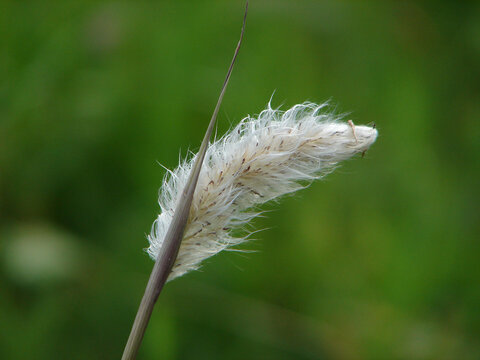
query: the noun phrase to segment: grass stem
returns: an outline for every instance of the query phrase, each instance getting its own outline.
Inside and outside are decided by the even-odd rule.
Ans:
[[[240,48],[244,33],[248,6],[247,1],[240,38],[236,48],[218,99],[215,109],[204,137],[197,157],[177,207],[170,226],[165,237],[164,242],[153,268],[142,299],[123,353],[122,360],[135,360],[155,304],[162,289],[167,280],[173,266],[178,253],[190,210],[193,196],[200,171],[219,110],[222,101]]]

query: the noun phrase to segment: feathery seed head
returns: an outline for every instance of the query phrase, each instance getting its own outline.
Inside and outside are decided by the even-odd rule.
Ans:
[[[367,126],[355,126],[351,121],[341,122],[341,118],[326,110],[327,104],[304,103],[295,106],[284,112],[267,107],[255,118],[247,117],[226,135],[210,144],[199,177],[182,243],[175,263],[168,280],[173,279],[199,267],[203,260],[246,240],[232,235],[231,229],[246,224],[259,213],[254,211],[258,205],[303,188],[310,182],[327,174],[341,161],[367,150],[376,141],[377,129]],[[147,251],[152,259],[157,258],[181,193],[186,183],[196,156],[191,160],[185,161],[165,178],[159,197],[161,212],[155,221],[148,239],[150,246]]]

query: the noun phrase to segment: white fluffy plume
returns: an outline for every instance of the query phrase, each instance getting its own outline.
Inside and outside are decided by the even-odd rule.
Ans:
[[[245,224],[259,213],[254,211],[258,205],[300,189],[331,171],[339,162],[368,149],[376,141],[377,129],[366,126],[354,126],[352,122],[341,122],[339,118],[326,110],[326,104],[320,105],[306,103],[295,106],[285,112],[272,109],[270,105],[255,118],[246,117],[231,131],[209,146],[199,178],[178,256],[168,280],[173,279],[199,267],[201,262],[223,250],[245,241],[244,237],[239,238],[232,235],[231,229]],[[175,207],[188,178],[194,159],[190,159],[180,165],[165,178],[159,197],[161,212],[155,221],[148,239],[150,245],[147,251],[152,259],[156,259],[173,216]]]

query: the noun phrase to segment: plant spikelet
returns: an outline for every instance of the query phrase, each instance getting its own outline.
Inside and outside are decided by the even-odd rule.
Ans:
[[[268,107],[255,118],[246,117],[232,130],[209,146],[199,178],[178,256],[168,280],[171,280],[199,267],[202,261],[222,251],[245,241],[247,237],[234,237],[232,230],[246,224],[259,213],[255,210],[259,205],[305,187],[312,181],[329,173],[341,161],[367,150],[376,141],[377,129],[366,126],[354,126],[352,122],[342,122],[341,118],[328,111],[327,104],[304,103],[295,106],[285,112]],[[195,157],[181,164],[165,178],[159,196],[161,212],[155,221],[148,239],[150,245],[147,251],[152,259],[156,259],[173,216],[178,200],[190,173]]]

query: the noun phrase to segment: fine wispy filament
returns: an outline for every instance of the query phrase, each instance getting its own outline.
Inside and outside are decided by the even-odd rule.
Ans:
[[[285,112],[273,109],[269,106],[255,118],[246,117],[232,130],[220,139],[213,142],[208,148],[198,181],[179,253],[168,280],[173,279],[199,267],[201,262],[223,250],[242,243],[247,238],[233,236],[232,230],[246,224],[258,214],[258,205],[303,188],[312,181],[321,177],[332,171],[339,162],[367,150],[376,141],[377,129],[367,126],[356,126],[350,121],[342,123],[341,118],[328,111],[328,106],[306,103],[295,106]],[[181,164],[165,178],[159,197],[161,212],[152,227],[151,233],[148,237],[150,245],[147,251],[152,258],[156,259],[195,160],[195,156]]]

